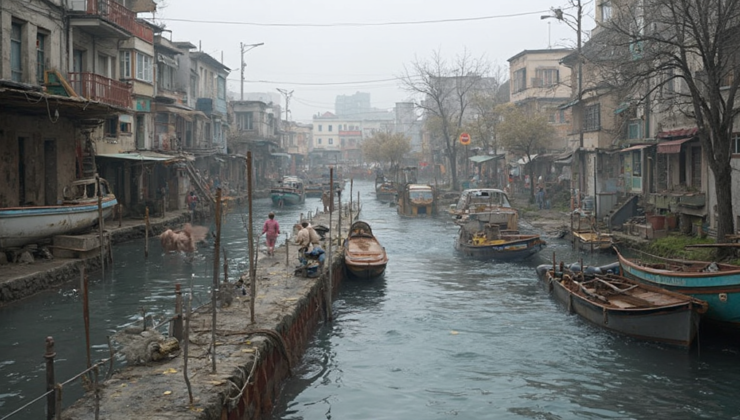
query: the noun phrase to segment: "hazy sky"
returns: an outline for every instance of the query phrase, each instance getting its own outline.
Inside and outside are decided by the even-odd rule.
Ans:
[[[274,92],[280,88],[294,91],[290,105],[292,120],[310,122],[314,114],[334,110],[335,95],[370,92],[373,107],[387,109],[410,97],[395,80],[383,81],[399,76],[406,65],[417,59],[426,61],[436,49],[451,60],[466,48],[475,57],[482,56],[509,72],[507,59],[525,49],[544,49],[548,47],[548,33],[553,48],[574,46],[575,32],[562,22],[539,19],[552,7],[565,6],[566,0],[285,0],[261,2],[238,0],[167,0],[155,17],[172,31],[174,41],[190,41],[218,59],[223,55],[225,65],[232,69],[228,90],[239,93],[240,44],[266,43],[245,53],[245,92]],[[474,18],[520,14],[531,13],[521,16],[439,23],[367,26],[306,27],[301,25],[358,23],[385,23]],[[268,24],[277,26],[261,26],[249,24],[228,24],[224,22]],[[589,29],[593,26],[590,18],[584,28]]]

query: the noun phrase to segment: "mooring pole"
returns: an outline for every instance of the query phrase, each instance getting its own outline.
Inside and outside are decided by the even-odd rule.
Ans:
[[[148,249],[149,241],[148,243],[149,233],[149,210],[147,206],[145,209],[145,258],[148,258]]]
[[[359,214],[361,210],[360,195],[360,191],[358,191],[357,194],[357,215],[359,218]]]
[[[191,384],[189,379],[188,370],[189,336],[190,322],[192,314],[192,293],[194,274],[192,274],[188,294],[185,317],[185,323],[183,337],[183,372],[184,380],[186,383],[188,391],[190,405],[192,406],[194,401]]]
[[[216,194],[215,213],[216,235],[214,247],[213,273],[212,308],[212,332],[211,336],[212,358],[212,373],[216,373],[216,334],[217,312],[217,302],[219,290],[219,268],[220,258],[219,254],[220,248],[221,224],[221,188],[216,188]]]
[[[56,354],[54,350],[54,341],[52,336],[48,336],[46,339],[46,351],[44,357],[46,360],[46,391],[48,392],[55,388],[55,382],[54,361]],[[47,395],[47,412],[46,419],[50,420],[55,417],[56,411],[55,393],[51,393]]]
[[[105,242],[103,233],[104,231],[104,223],[102,207],[102,193],[100,185],[100,179],[98,175],[96,175],[96,184],[98,200],[98,227],[100,250],[100,258],[102,274],[104,277],[105,269]]]
[[[250,289],[250,318],[251,324],[256,324],[255,320],[256,274],[254,267],[256,263],[256,259],[253,235],[253,220],[252,211],[253,193],[252,170],[252,156],[251,151],[247,151],[247,179],[248,187],[248,237],[249,267]]]
[[[175,304],[175,312],[176,316],[172,323],[172,336],[181,341],[183,337],[183,307],[181,285],[179,282],[175,284],[175,293],[176,297]]]
[[[119,229],[122,225],[122,206],[119,202],[117,206],[118,209],[118,213]]]
[[[223,250],[222,248],[223,253],[224,263],[223,262],[224,278],[224,283],[228,283],[228,264],[227,251],[224,246]]]
[[[89,304],[89,279],[85,270],[83,266],[81,271],[82,279],[83,303],[83,314],[85,333],[86,344],[87,360],[87,368],[91,368],[90,331]]]
[[[330,168],[330,190],[332,193],[330,194],[331,200],[329,208],[329,234],[328,261],[329,268],[327,277],[326,294],[326,319],[331,322],[332,318],[332,287],[333,281],[332,277],[333,269],[333,257],[332,244],[334,235],[333,234],[334,230],[332,225],[333,213],[333,201],[334,181],[333,176],[334,172],[334,168]]]
[[[288,232],[285,233],[286,238],[285,242],[286,254],[286,265],[289,265],[289,239]]]
[[[352,215],[353,211],[353,178],[351,178],[350,180],[350,184],[349,205],[349,223],[351,224],[353,221]]]

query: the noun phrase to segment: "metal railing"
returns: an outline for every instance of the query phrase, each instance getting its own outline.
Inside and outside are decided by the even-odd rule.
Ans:
[[[132,104],[131,97],[132,89],[129,84],[108,78],[104,76],[93,73],[85,72],[79,73],[71,72],[69,75],[70,82],[77,93],[87,99],[125,108],[131,108]]]
[[[113,0],[88,0],[85,11],[89,15],[96,15],[124,29],[140,39],[153,43],[153,30],[141,24],[136,20],[136,13],[128,9],[123,5]]]

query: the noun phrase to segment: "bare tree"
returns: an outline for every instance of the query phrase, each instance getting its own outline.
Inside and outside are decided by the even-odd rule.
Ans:
[[[735,101],[740,80],[740,0],[623,0],[615,10],[612,18],[603,24],[604,35],[593,37],[592,42],[599,38],[602,45],[595,48],[601,53],[586,58],[601,66],[605,84],[628,94],[633,102],[651,107],[660,102],[662,112],[672,113],[697,126],[699,142],[714,177],[717,203],[717,240],[725,243],[727,234],[733,233],[731,174],[732,136],[734,120],[740,111]]]
[[[484,76],[488,73],[490,66],[484,58],[472,58],[467,51],[457,56],[453,62],[449,63],[442,57],[441,52],[436,51],[428,61],[416,60],[405,68],[404,74],[400,77],[402,85],[407,91],[417,96],[416,106],[424,111],[425,117],[437,120],[440,128],[440,133],[432,133],[431,138],[438,138],[441,142],[444,153],[447,158],[454,188],[458,187],[457,159],[458,145],[458,137],[462,130],[474,92],[479,88]]]

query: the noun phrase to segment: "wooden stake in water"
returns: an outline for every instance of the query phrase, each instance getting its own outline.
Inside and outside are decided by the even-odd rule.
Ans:
[[[96,175],[96,185],[98,194],[98,226],[99,234],[100,256],[101,269],[104,277],[105,267],[105,240],[103,232],[104,232],[104,223],[102,207],[102,194],[99,176]]]
[[[330,237],[328,251],[328,264],[329,268],[327,277],[326,294],[326,319],[330,322],[332,319],[332,287],[333,281],[332,277],[333,269],[333,257],[332,244],[334,237],[334,227],[332,226],[333,212],[333,198],[332,196],[329,210],[329,233]],[[333,177],[334,173],[334,169],[330,167],[330,190],[332,195],[334,191],[334,181]]]
[[[216,333],[217,311],[217,301],[219,289],[219,268],[220,258],[219,254],[220,248],[221,224],[221,188],[217,188],[216,192],[215,215],[216,235],[214,247],[213,272],[212,299],[212,335],[211,339],[212,357],[212,373],[216,373]]]
[[[247,151],[247,168],[248,212],[248,239],[249,267],[250,289],[250,320],[252,325],[256,323],[255,319],[256,275],[255,269],[256,259],[256,251],[254,245],[253,234],[254,236],[253,227],[252,207],[253,197],[252,166],[252,156],[251,151]]]
[[[145,258],[148,258],[148,247],[149,241],[148,243],[149,233],[149,210],[147,206],[145,209]]]

